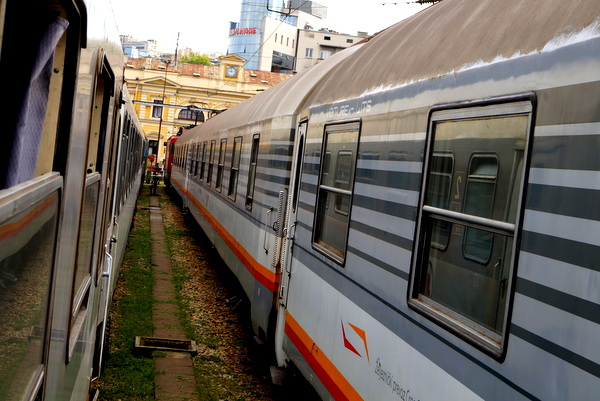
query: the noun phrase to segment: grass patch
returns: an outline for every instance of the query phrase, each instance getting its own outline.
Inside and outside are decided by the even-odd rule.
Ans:
[[[144,186],[140,197],[133,227],[128,238],[127,248],[124,261],[121,267],[118,285],[111,308],[111,333],[109,354],[101,378],[95,386],[100,389],[100,399],[108,401],[119,400],[141,401],[154,399],[155,383],[154,363],[152,359],[139,356],[134,353],[135,336],[151,336],[153,332],[152,313],[154,300],[152,292],[153,282],[151,267],[151,242],[149,211],[145,209],[149,204],[148,187]]]

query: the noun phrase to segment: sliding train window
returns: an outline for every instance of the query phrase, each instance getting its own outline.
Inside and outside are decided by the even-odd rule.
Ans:
[[[239,168],[241,155],[242,137],[240,136],[234,138],[234,142],[233,146],[230,173],[228,192],[228,196],[231,200],[235,201],[236,197],[237,185],[239,174]]]
[[[194,151],[193,149],[194,154],[192,162],[194,166],[193,169],[193,173],[194,177],[199,178],[199,165],[201,149],[201,145],[200,143],[196,143],[195,145],[194,143]]]
[[[193,143],[189,146],[191,146],[190,157],[189,174],[192,176],[194,176],[194,167],[195,161],[196,145],[197,144]]]
[[[200,179],[202,182],[205,178],[206,162],[206,153],[207,143],[205,140],[202,144],[201,151],[200,160],[201,158],[200,171]]]
[[[423,196],[420,203],[409,299],[409,305],[432,320],[496,357],[502,357],[504,350],[512,280],[517,260],[525,176],[534,102],[534,97],[528,95],[497,101],[434,109],[430,115],[429,138],[423,177]]]
[[[212,185],[212,179],[214,162],[215,154],[216,140],[211,140],[210,144],[210,148],[208,158],[208,165],[207,176],[206,180],[209,187]]]
[[[219,155],[218,159],[217,174],[215,188],[218,192],[222,192],[222,185],[224,169],[225,158],[225,154],[227,146],[227,139],[223,138],[220,142]]]
[[[259,143],[260,135],[256,133],[253,137],[252,142],[250,158],[249,166],[247,187],[246,194],[246,201],[245,206],[248,211],[252,209],[254,195],[255,181],[257,166],[259,150]]]
[[[352,122],[326,126],[324,136],[317,199],[312,242],[315,249],[324,254],[339,264],[343,265],[345,260],[350,218],[350,209],[352,201],[358,146],[360,126],[360,122]]]

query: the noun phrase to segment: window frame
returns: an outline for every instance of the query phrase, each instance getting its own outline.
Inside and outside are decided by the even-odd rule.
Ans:
[[[438,106],[431,109],[429,114],[427,137],[424,158],[421,193],[418,207],[410,278],[407,295],[408,306],[428,319],[487,354],[502,361],[506,355],[506,347],[514,297],[514,288],[517,275],[519,248],[522,231],[522,223],[524,212],[533,133],[535,123],[537,99],[535,93],[526,93],[517,95],[490,99]],[[450,210],[442,210],[425,205],[425,195],[428,190],[430,162],[434,153],[435,133],[435,124],[442,122],[475,120],[490,118],[510,118],[520,116],[527,116],[523,148],[522,171],[518,184],[514,186],[519,192],[515,208],[514,223],[484,218]],[[458,311],[453,311],[432,299],[427,299],[427,295],[420,292],[420,287],[427,272],[428,265],[426,261],[430,252],[427,240],[429,223],[442,216],[454,223],[481,227],[496,234],[500,234],[511,240],[510,257],[507,266],[508,271],[502,321],[499,334],[489,335],[492,330],[479,325],[477,321]],[[470,154],[484,154],[474,148]],[[423,217],[428,214],[434,217]]]
[[[196,177],[197,175],[197,153],[198,145],[199,144],[195,143],[190,144],[191,148],[190,165],[189,172],[191,176]]]
[[[233,143],[232,154],[230,168],[230,172],[228,190],[228,198],[234,201],[236,200],[237,190],[237,186],[239,179],[239,172],[241,159],[243,136],[235,136]]]
[[[206,153],[207,141],[203,141],[201,147],[201,152],[199,156],[200,158],[200,171],[199,178],[201,182],[203,182],[205,177],[206,157]]]
[[[344,268],[347,254],[348,239],[350,228],[351,216],[360,140],[362,124],[362,120],[351,120],[328,124],[324,126],[323,132],[317,190],[311,240],[311,247]],[[345,220],[343,249],[339,249],[322,239],[326,221],[329,200],[331,196],[335,196],[334,209],[339,196],[349,197],[348,213],[341,213],[336,210],[332,213],[342,216]],[[336,177],[330,178],[331,172],[335,176],[338,170],[337,156],[334,163],[331,156],[335,152],[353,152],[353,159],[350,163],[351,169],[348,183],[349,189],[335,188]],[[353,149],[335,149],[329,148],[330,141],[330,136],[345,132],[355,132],[356,137]],[[327,185],[323,182],[333,180],[333,186]]]
[[[210,188],[212,185],[212,180],[213,172],[214,160],[216,144],[216,140],[211,140],[210,143],[209,153],[208,166],[206,183]]]
[[[245,206],[248,211],[252,210],[254,195],[255,184],[257,167],[258,167],[258,159],[260,143],[260,134],[253,134],[252,143],[250,153],[250,157],[248,171],[248,176],[246,192],[246,197]]]
[[[220,140],[219,155],[217,163],[217,173],[215,186],[215,190],[222,193],[223,176],[224,172],[224,168],[226,156],[227,142],[227,138],[223,138]]]

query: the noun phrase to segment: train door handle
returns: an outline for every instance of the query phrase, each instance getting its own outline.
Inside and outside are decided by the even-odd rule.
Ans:
[[[268,247],[266,246],[267,238],[267,228],[269,225],[269,217],[273,211],[273,207],[272,207],[267,211],[265,219],[265,226],[263,240],[263,248],[266,254],[268,254]]]
[[[113,257],[107,252],[105,252],[105,258],[106,258],[104,266],[102,273],[102,276],[105,277],[109,278],[111,275],[112,271]]]

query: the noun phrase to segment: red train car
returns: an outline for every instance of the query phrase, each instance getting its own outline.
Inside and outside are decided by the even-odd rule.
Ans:
[[[167,188],[170,188],[171,186],[170,178],[174,156],[174,145],[179,137],[177,136],[172,136],[167,139],[166,144],[165,158],[164,171],[164,183]]]

